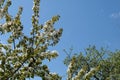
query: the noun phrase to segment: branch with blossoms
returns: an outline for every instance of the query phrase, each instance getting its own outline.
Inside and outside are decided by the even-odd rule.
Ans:
[[[87,66],[83,66],[77,73],[75,76],[74,73],[75,72],[77,68],[76,65],[77,65],[76,58],[77,57],[73,56],[71,61],[69,65],[68,66],[67,74],[68,74],[67,80],[90,80],[100,68],[100,66],[97,66],[93,68],[92,67],[88,73],[87,71]]]
[[[50,51],[48,49],[49,46],[55,46],[59,41],[62,34],[63,29],[61,28],[58,30],[57,31],[54,27],[55,22],[59,20],[60,16],[58,15],[54,16],[49,20],[43,24],[39,24],[39,16],[40,0],[33,0],[33,6],[32,11],[33,9],[32,22],[32,29],[30,33],[30,36],[26,36],[24,32],[23,31],[24,26],[22,24],[21,17],[23,9],[24,8],[20,7],[19,8],[18,12],[15,17],[13,17],[8,13],[9,5],[10,7],[12,3],[11,0],[6,0],[8,1],[2,0],[0,0],[0,20],[5,19],[5,22],[0,25],[0,32],[2,36],[3,36],[7,35],[8,37],[6,41],[8,42],[6,44],[0,43],[0,80],[14,80],[18,79],[19,80],[23,80],[27,78],[33,78],[36,76],[40,77],[44,80],[53,80],[53,79],[57,80],[61,80],[61,78],[58,74],[54,73],[51,73],[47,65],[45,64],[43,64],[43,60],[47,59],[49,61],[58,56],[58,52],[56,50]]]

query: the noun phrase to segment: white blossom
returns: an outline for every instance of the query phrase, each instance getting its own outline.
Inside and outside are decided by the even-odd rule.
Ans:
[[[52,51],[51,52],[51,53],[55,54],[59,54],[58,53],[56,50],[54,50]]]
[[[52,72],[49,74],[56,75],[58,74],[54,72]]]
[[[5,71],[1,68],[0,67],[0,72],[4,72]]]

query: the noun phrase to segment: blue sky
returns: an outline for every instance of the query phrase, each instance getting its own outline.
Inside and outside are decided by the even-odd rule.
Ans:
[[[57,29],[61,27],[64,29],[63,34],[59,43],[59,44],[52,48],[49,49],[55,50],[54,49],[58,51],[59,53],[59,57],[53,60],[49,63],[48,62],[49,67],[52,72],[56,72],[63,76],[66,76],[66,72],[65,72],[67,68],[63,65],[63,61],[65,57],[65,52],[64,54],[63,49],[65,49],[69,50],[69,49],[72,45],[74,49],[74,52],[78,52],[82,51],[87,47],[90,45],[95,45],[98,47],[104,46],[105,47],[109,47],[107,48],[112,50],[119,49],[120,49],[120,5],[120,0],[41,0],[40,13],[40,23],[42,23],[42,24],[53,16],[59,14],[61,17],[59,21],[55,24],[55,26]],[[23,6],[24,8],[22,16],[22,22],[25,28],[24,29],[24,30],[27,35],[31,27],[31,23],[32,7],[33,3],[32,0],[12,0],[13,2],[12,6],[10,8],[9,12],[14,16],[17,12],[17,10],[19,6]],[[37,76],[34,80],[38,80]]]

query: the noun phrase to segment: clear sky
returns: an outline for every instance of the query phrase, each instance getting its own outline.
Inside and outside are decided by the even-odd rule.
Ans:
[[[40,23],[42,23],[42,24],[53,16],[59,14],[61,17],[59,21],[55,24],[55,26],[57,29],[61,27],[64,29],[63,34],[59,43],[59,44],[52,48],[49,49],[53,50],[57,50],[59,53],[59,57],[53,60],[49,63],[48,64],[51,71],[54,72],[58,73],[63,76],[66,76],[66,70],[67,68],[63,65],[63,61],[65,57],[65,52],[64,54],[63,49],[65,49],[69,50],[70,47],[73,46],[75,52],[79,52],[84,50],[84,49],[90,45],[97,45],[95,46],[100,47],[102,46],[107,47],[112,50],[119,49],[120,49],[120,0],[41,0],[40,13]],[[10,10],[9,12],[14,16],[17,12],[17,10],[19,6],[23,6],[24,8],[22,16],[22,22],[25,28],[24,29],[24,30],[27,35],[31,27],[31,20],[33,0],[12,0],[13,2],[12,7],[11,5]],[[38,80],[40,79],[36,77],[35,79],[30,79],[33,80]],[[65,79],[66,78],[62,79],[65,80]]]

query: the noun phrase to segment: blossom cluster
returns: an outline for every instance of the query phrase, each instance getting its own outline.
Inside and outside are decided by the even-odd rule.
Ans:
[[[7,14],[8,8],[11,4],[11,0],[7,0],[7,1],[4,7],[4,4],[5,0],[0,0],[0,19],[1,19]]]
[[[69,65],[68,68],[67,72],[68,76],[67,80],[71,80],[73,76],[73,74],[75,67],[76,63],[75,62],[76,58],[74,57],[73,56],[72,60]]]
[[[69,65],[68,66],[67,74],[68,74],[67,80],[90,80],[93,75],[100,69],[100,66],[95,67],[90,69],[91,70],[87,72],[87,66],[83,66],[77,73],[78,74],[73,75],[75,74],[73,74],[75,70],[76,72],[76,63],[77,65],[76,61],[76,57],[73,57]]]

